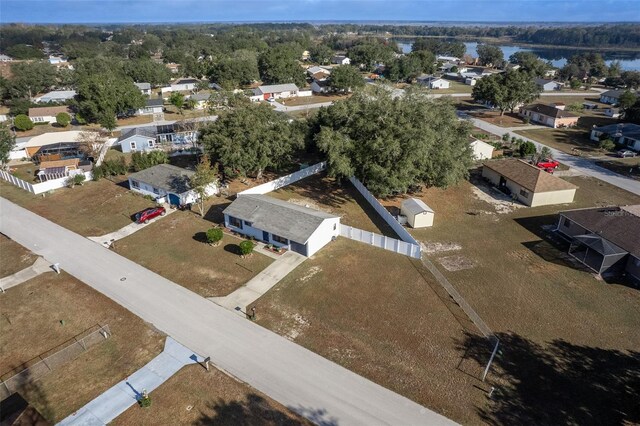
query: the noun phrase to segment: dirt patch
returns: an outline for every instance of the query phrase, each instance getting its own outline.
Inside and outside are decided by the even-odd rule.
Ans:
[[[475,268],[476,264],[474,261],[462,255],[454,255],[450,256],[442,257],[437,259],[440,264],[448,271],[458,271]]]
[[[424,242],[422,245],[424,252],[429,255],[441,253],[443,252],[458,251],[462,249],[462,246],[456,243],[450,242]]]
[[[322,269],[318,266],[313,266],[306,272],[308,273],[300,278],[299,277],[299,281],[304,282],[308,281],[310,279],[318,273],[322,271]]]
[[[331,214],[335,214],[329,207],[319,205],[319,204],[308,198],[292,198],[286,201],[296,205],[320,211]]]
[[[512,213],[514,210],[522,208],[526,206],[513,201],[504,194],[492,187],[481,184],[477,184],[472,187],[473,194],[480,200],[487,202],[493,206],[497,214],[505,214]]]

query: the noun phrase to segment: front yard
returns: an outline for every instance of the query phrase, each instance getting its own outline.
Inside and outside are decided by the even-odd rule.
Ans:
[[[26,249],[3,234],[0,234],[0,278],[8,276],[32,265],[38,257]]]
[[[118,253],[180,285],[205,297],[225,296],[241,286],[269,265],[274,260],[256,252],[248,258],[242,259],[239,254],[238,244],[242,239],[225,234],[221,244],[215,247],[206,244],[204,233],[216,224],[201,218],[194,212],[182,212],[178,211],[115,243],[114,250]]]
[[[519,130],[515,132],[518,135],[524,136],[532,139],[550,147],[569,154],[575,154],[583,156],[602,156],[606,153],[598,148],[598,143],[590,140],[590,134],[588,130],[579,127],[567,129],[560,129],[545,128],[525,130]]]
[[[132,193],[128,189],[126,177],[116,176],[113,181],[105,179],[95,182],[91,181],[85,182],[82,186],[71,188],[62,188],[50,193],[35,195],[10,184],[4,181],[0,181],[0,190],[3,197],[70,230],[85,236],[100,236],[114,231],[132,222],[131,215],[155,203]]]
[[[75,336],[97,325],[108,325],[112,335],[107,339],[89,348],[75,359],[70,357],[67,362],[54,366],[52,371],[22,387],[19,392],[52,423],[58,422],[100,394],[144,365],[161,351],[164,343],[164,335],[153,329],[127,310],[64,272],[60,275],[48,272],[6,291],[0,298],[0,307],[2,326],[0,341],[1,374],[5,380],[22,369],[21,365],[45,352],[53,353],[71,343]]]
[[[622,175],[630,177],[637,180],[640,180],[640,157],[624,158],[611,157],[606,159],[596,161],[595,163],[600,166]]]

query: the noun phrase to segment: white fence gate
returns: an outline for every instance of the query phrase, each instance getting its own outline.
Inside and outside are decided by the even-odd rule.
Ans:
[[[32,184],[20,179],[5,171],[0,171],[0,178],[18,187],[34,194],[39,194],[67,186],[68,177],[64,177],[62,178],[49,180],[41,183]],[[84,172],[85,178],[87,181],[93,178],[92,172]]]
[[[267,193],[288,185],[305,178],[321,172],[326,169],[326,162],[321,162],[298,171],[271,181],[248,189],[237,194],[239,195],[258,194],[265,194]]]
[[[421,258],[421,249],[419,245],[406,242],[400,240],[385,236],[376,233],[345,225],[341,225],[340,232],[341,236],[387,250],[414,258],[419,259]]]

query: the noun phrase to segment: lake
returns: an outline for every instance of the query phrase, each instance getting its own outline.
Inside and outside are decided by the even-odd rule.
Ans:
[[[497,45],[502,49],[505,61],[514,53],[521,51],[529,51],[533,52],[543,59],[551,62],[553,66],[560,68],[566,64],[568,58],[573,55],[582,52],[587,52],[590,50],[582,50],[567,48],[541,48],[510,45]],[[594,48],[593,52],[600,52],[608,65],[615,60],[620,60],[623,70],[631,70],[640,71],[640,51],[599,51]],[[404,53],[410,53],[413,39],[396,39],[398,45]],[[477,57],[477,42],[465,42],[466,50],[467,54]]]

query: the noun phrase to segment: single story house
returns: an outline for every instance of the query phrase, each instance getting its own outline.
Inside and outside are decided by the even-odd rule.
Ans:
[[[291,83],[286,84],[266,85],[257,87],[254,91],[254,96],[261,96],[264,100],[284,98],[294,97],[298,96],[299,89],[296,84]]]
[[[80,149],[80,145],[78,141],[79,136],[83,131],[64,131],[60,132],[50,132],[35,136],[24,142],[17,142],[15,146],[10,153],[10,159],[32,158],[36,163],[47,160],[55,160],[78,157],[83,158],[84,156]]]
[[[513,197],[529,207],[569,203],[573,202],[576,190],[576,186],[522,160],[510,158],[483,162],[482,176],[500,189],[507,187]]]
[[[439,68],[440,71],[448,73],[451,72],[463,73],[468,71],[468,67],[467,67],[463,65],[459,65],[458,63],[447,62],[442,64]]]
[[[5,54],[0,54],[0,62],[12,62],[13,60],[13,58]]]
[[[554,80],[540,78],[536,78],[534,81],[538,88],[543,91],[547,92],[548,91],[557,91],[562,89],[563,85],[563,84]]]
[[[63,112],[67,113],[72,116],[72,111],[66,106],[55,106],[53,107],[41,107],[29,108],[28,113],[29,118],[35,123],[51,123],[56,121],[56,115]]]
[[[56,56],[50,55],[48,60],[50,64],[55,65],[56,65],[68,62],[67,58],[65,58],[61,56]]]
[[[624,90],[611,90],[601,93],[600,98],[600,102],[603,103],[614,105],[618,104],[620,96],[626,91]]]
[[[331,59],[332,64],[345,65],[350,65],[350,58],[347,57],[343,55],[336,55]]]
[[[136,115],[151,115],[164,112],[163,111],[164,100],[160,98],[158,99],[147,99],[144,107],[136,111]]]
[[[313,93],[326,93],[330,92],[331,88],[329,82],[329,80],[325,79],[321,80],[314,80],[311,85],[311,89]]]
[[[40,161],[39,168],[37,175],[41,182],[54,179],[65,177],[70,175],[72,171],[78,170],[79,168],[80,158],[70,158],[66,159],[45,161]]]
[[[569,254],[591,269],[603,276],[617,276],[625,274],[640,283],[640,205],[629,206],[579,209],[560,212],[557,228],[558,232],[567,238],[571,243]]]
[[[167,63],[165,65],[170,72],[174,74],[175,74],[179,73],[180,69],[180,65],[176,63]]]
[[[190,99],[196,102],[194,109],[201,110],[207,108],[209,99],[212,95],[209,93],[196,93],[198,94],[190,95],[189,98]]]
[[[491,159],[493,155],[494,147],[486,142],[473,138],[470,143],[472,150],[472,155],[475,160],[480,160]]]
[[[228,229],[279,247],[283,247],[306,256],[311,256],[331,241],[340,236],[340,217],[320,211],[297,205],[265,195],[248,194],[239,196],[223,211],[225,224]]]
[[[614,107],[609,107],[604,110],[604,114],[609,117],[614,118],[618,118],[622,115],[621,114],[620,108]]]
[[[539,123],[553,128],[568,127],[576,126],[580,117],[576,114],[564,110],[555,106],[537,103],[522,107],[520,110],[520,116],[524,118],[529,118],[530,122]]]
[[[317,74],[321,73],[328,77],[331,73],[332,72],[328,69],[318,66],[314,66],[307,68],[307,70],[306,71],[308,75],[313,76]]]
[[[43,103],[58,102],[62,103],[70,100],[74,98],[77,94],[75,90],[59,90],[57,91],[52,91],[44,94],[33,99],[33,102],[38,103]]]
[[[599,141],[601,136],[604,134],[611,138],[615,143],[624,147],[625,148],[640,152],[640,125],[629,123],[620,123],[616,124],[611,124],[592,128],[590,136],[590,139],[594,141]]]
[[[195,89],[200,80],[193,78],[181,78],[183,79],[178,79],[171,83],[170,86],[160,88],[162,94],[166,93],[170,93],[176,91],[191,91]]]
[[[461,59],[456,57],[450,56],[438,55],[436,58],[437,61],[452,62],[458,63],[460,60]]]
[[[126,153],[129,152],[141,151],[146,152],[167,147],[173,150],[183,150],[196,147],[197,143],[197,131],[191,128],[182,128],[180,123],[173,123],[175,124],[143,126],[125,130],[118,139],[122,152]]]
[[[422,76],[417,78],[417,82],[422,85],[426,86],[430,89],[448,89],[450,86],[450,82],[441,78],[436,77],[432,76]]]
[[[434,211],[421,200],[414,198],[408,198],[410,199],[403,200],[401,204],[401,214],[406,216],[408,224],[413,228],[429,227],[433,226],[434,215]]]
[[[130,189],[141,194],[155,197],[158,202],[168,202],[169,204],[178,206],[196,202],[197,200],[197,195],[190,187],[190,179],[196,172],[168,164],[160,164],[130,175],[128,180]],[[210,196],[218,192],[217,185],[212,184],[206,189]]]
[[[151,94],[151,87],[150,83],[142,82],[140,83],[134,83],[134,84],[141,92],[144,95],[150,96]]]
[[[147,126],[145,127],[139,127],[123,131],[121,136],[118,139],[118,143],[120,144],[122,152],[126,153],[139,151],[144,152],[152,151],[160,148],[159,144],[157,141],[157,132],[155,126]]]
[[[475,86],[479,77],[473,76],[475,77],[468,77],[464,78],[464,84],[472,86]]]

